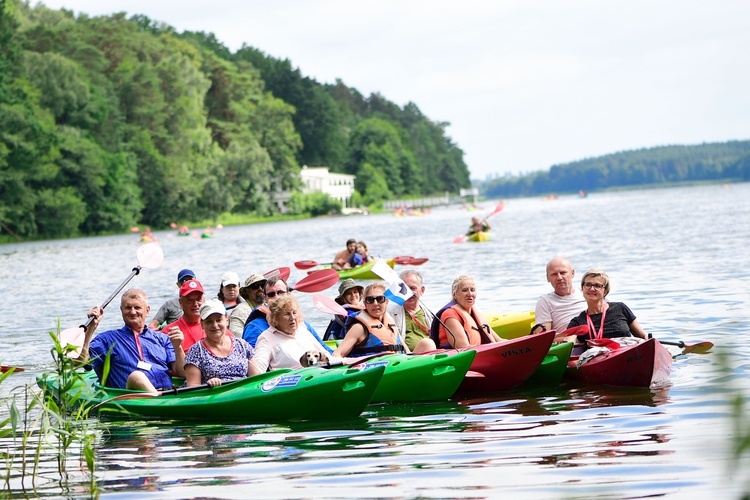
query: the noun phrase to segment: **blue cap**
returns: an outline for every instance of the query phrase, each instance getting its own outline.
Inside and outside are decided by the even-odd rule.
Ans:
[[[196,276],[194,272],[192,270],[188,269],[184,269],[179,272],[178,277],[178,282],[180,282],[184,281],[188,279],[194,279]]]

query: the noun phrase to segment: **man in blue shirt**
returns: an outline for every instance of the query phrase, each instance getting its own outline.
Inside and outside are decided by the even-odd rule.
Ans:
[[[93,320],[86,331],[79,361],[83,364],[91,358],[91,364],[86,367],[95,370],[100,381],[108,387],[144,390],[150,392],[172,387],[171,373],[184,378],[184,364],[185,354],[182,347],[183,335],[178,329],[166,335],[148,328],[146,322],[150,310],[146,293],[139,289],[131,289],[123,293],[120,307],[125,326],[119,329],[102,332],[92,340],[94,332],[98,326],[104,311],[100,306],[93,307],[88,314]],[[106,380],[102,381],[104,361],[110,355],[110,369]]]

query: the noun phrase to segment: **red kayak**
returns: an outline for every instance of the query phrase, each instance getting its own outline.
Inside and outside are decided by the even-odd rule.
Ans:
[[[455,394],[461,394],[477,392],[492,392],[508,390],[519,385],[528,379],[542,363],[550,348],[556,332],[551,330],[537,334],[520,337],[497,343],[486,344],[458,349],[460,351],[473,350],[477,353],[471,365],[470,369]]]
[[[565,373],[566,378],[588,384],[641,387],[648,387],[652,385],[660,385],[668,382],[672,363],[672,355],[655,339],[650,339],[645,341],[632,337],[610,339],[614,343],[600,347],[594,347],[589,349],[594,356],[587,356],[588,351],[578,356],[572,356]],[[578,367],[579,360],[583,357],[585,362]]]

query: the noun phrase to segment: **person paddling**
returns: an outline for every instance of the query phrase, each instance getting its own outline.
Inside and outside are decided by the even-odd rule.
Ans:
[[[94,369],[100,382],[107,387],[143,390],[153,393],[159,390],[172,388],[172,373],[183,378],[185,354],[182,347],[183,335],[181,331],[175,330],[166,335],[147,327],[146,320],[150,310],[146,293],[139,289],[130,289],[122,294],[120,309],[125,325],[121,329],[104,331],[91,340],[105,312],[100,306],[95,306],[89,310],[88,317],[93,318],[85,333],[84,341],[78,361],[88,369]],[[109,372],[104,380],[104,368],[107,357],[109,357]]]

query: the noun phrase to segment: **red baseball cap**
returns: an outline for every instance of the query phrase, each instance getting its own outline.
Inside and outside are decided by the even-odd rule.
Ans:
[[[179,296],[182,297],[186,296],[191,293],[196,292],[204,293],[204,289],[199,281],[192,279],[194,280],[189,280],[182,284],[179,290]]]

